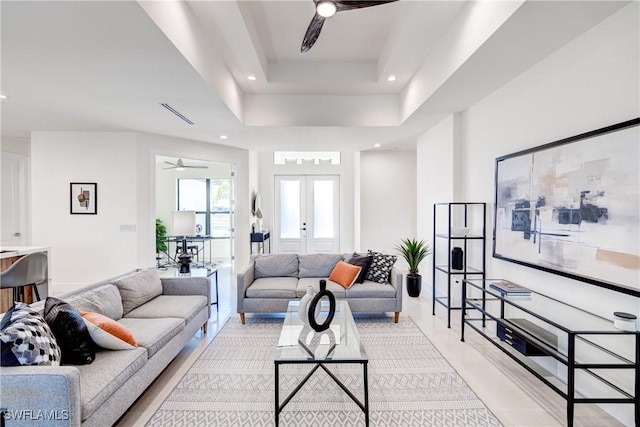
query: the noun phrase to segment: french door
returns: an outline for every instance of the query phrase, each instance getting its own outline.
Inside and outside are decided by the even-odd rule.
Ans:
[[[339,176],[335,175],[275,175],[275,211],[274,232],[272,236],[275,252],[288,253],[339,253],[340,236],[339,231]]]

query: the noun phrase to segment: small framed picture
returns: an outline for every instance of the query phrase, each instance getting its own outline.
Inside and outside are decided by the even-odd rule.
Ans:
[[[97,214],[97,183],[70,183],[70,214]]]

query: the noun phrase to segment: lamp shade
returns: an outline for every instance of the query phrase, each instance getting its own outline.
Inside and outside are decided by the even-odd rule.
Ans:
[[[172,211],[172,227],[173,235],[178,236],[189,236],[195,234],[196,222],[196,215],[195,211]]]

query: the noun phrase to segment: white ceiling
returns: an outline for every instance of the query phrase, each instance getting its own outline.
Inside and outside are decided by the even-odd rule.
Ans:
[[[611,1],[417,1],[403,0],[370,8],[340,12],[326,21],[316,45],[308,53],[300,53],[301,40],[314,13],[313,0],[265,1],[86,1],[1,2],[1,93],[9,97],[0,103],[2,139],[29,140],[31,131],[141,131],[256,150],[368,150],[378,143],[385,149],[411,148],[418,136],[448,114],[463,111],[629,2]],[[166,102],[196,124],[189,125],[159,106]],[[397,75],[395,83],[386,81],[389,74]],[[247,79],[249,73],[257,76],[255,82]]]

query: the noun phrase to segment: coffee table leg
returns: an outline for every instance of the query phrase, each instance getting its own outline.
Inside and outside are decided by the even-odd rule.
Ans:
[[[368,427],[369,425],[369,406],[368,383],[368,361],[363,362],[364,380],[364,392],[365,422],[365,426]]]
[[[279,423],[279,409],[280,411],[279,404],[279,365],[276,361],[276,363],[274,363],[275,371],[275,412],[274,410],[275,416],[275,426],[278,427]]]

